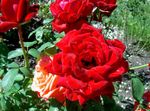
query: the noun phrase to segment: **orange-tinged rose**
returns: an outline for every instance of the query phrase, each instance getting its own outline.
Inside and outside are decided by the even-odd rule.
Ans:
[[[45,99],[54,98],[60,102],[63,102],[65,100],[64,93],[65,89],[62,87],[57,87],[57,82],[59,81],[60,77],[56,75],[51,75],[53,74],[49,73],[51,62],[51,58],[47,56],[44,56],[38,63],[35,68],[33,82],[31,87],[33,91],[39,92],[38,93],[38,95],[43,98]]]

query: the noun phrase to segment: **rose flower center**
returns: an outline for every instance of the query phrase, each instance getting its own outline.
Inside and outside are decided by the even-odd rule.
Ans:
[[[82,66],[87,69],[89,69],[93,67],[97,66],[97,65],[96,61],[94,57],[93,57],[90,59],[91,58],[87,59],[85,58],[81,59]]]

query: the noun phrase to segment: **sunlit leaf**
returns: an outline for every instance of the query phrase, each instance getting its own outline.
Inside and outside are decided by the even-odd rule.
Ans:
[[[25,67],[21,67],[20,70],[25,76],[26,74],[26,76],[31,74],[32,73],[28,70],[29,69]]]
[[[5,90],[3,91],[7,91],[10,90],[14,83],[16,75],[17,75],[18,71],[18,69],[12,69],[8,71],[5,75],[2,80],[2,88]]]
[[[46,19],[43,21],[43,24],[47,24],[51,22],[52,22],[53,19],[48,19],[50,18]]]
[[[15,62],[13,62],[9,64],[6,66],[9,68],[19,68],[19,65]]]
[[[32,41],[34,42],[24,42],[24,46],[27,47],[31,47],[36,44],[37,44],[37,41]]]
[[[22,81],[24,78],[24,76],[20,74],[17,74],[15,78],[15,81]]]
[[[33,48],[29,50],[28,53],[32,56],[36,58],[39,58],[40,56],[40,52],[37,50]]]
[[[41,52],[46,49],[52,47],[54,47],[54,45],[49,42],[46,42],[48,43],[44,43],[43,45],[40,46],[42,47],[38,48],[38,51]]]
[[[62,105],[57,101],[54,99],[49,100],[51,101],[51,104],[48,111],[62,111],[60,110]]]
[[[19,48],[17,49],[12,51],[8,53],[8,59],[11,59],[16,57],[24,55],[23,54],[23,52],[21,48]]]

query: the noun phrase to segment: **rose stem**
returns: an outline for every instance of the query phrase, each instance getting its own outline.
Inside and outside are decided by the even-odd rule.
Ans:
[[[25,67],[28,68],[29,68],[29,61],[26,49],[25,49],[23,40],[22,29],[21,25],[18,25],[18,33],[20,44],[22,49],[25,62]]]
[[[144,68],[149,66],[149,64],[143,64],[145,65],[135,66],[128,69],[132,70],[139,69],[141,68]]]

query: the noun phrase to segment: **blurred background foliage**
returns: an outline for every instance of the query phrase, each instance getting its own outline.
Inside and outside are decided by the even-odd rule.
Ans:
[[[118,0],[118,6],[112,14],[112,16],[110,16],[106,22],[117,26],[121,29],[124,30],[126,39],[132,40],[132,39],[136,41],[136,43],[140,45],[140,47],[145,49],[149,51],[150,49],[150,1],[148,0]]]
[[[49,10],[49,5],[52,0],[32,0],[33,3],[40,3],[40,8],[38,17],[34,18],[30,23],[24,24],[23,28],[24,32],[23,34],[25,46],[29,54],[30,60],[30,71],[25,68],[22,61],[23,57],[22,51],[20,47],[17,33],[16,29],[8,31],[4,34],[0,33],[0,111],[47,111],[58,111],[63,109],[58,109],[59,104],[56,101],[56,105],[51,103],[55,100],[46,101],[39,98],[35,92],[31,91],[30,84],[31,86],[33,74],[30,72],[33,72],[36,62],[43,54],[52,55],[57,52],[57,48],[55,47],[55,43],[63,37],[64,33],[59,34],[52,31],[51,23],[53,19]],[[138,45],[139,50],[143,49],[149,51],[150,51],[150,0],[118,0],[118,6],[109,18],[104,18],[103,24],[107,26],[115,26],[119,27],[119,29],[124,31],[125,37],[123,38],[124,42],[134,41],[134,43]]]

